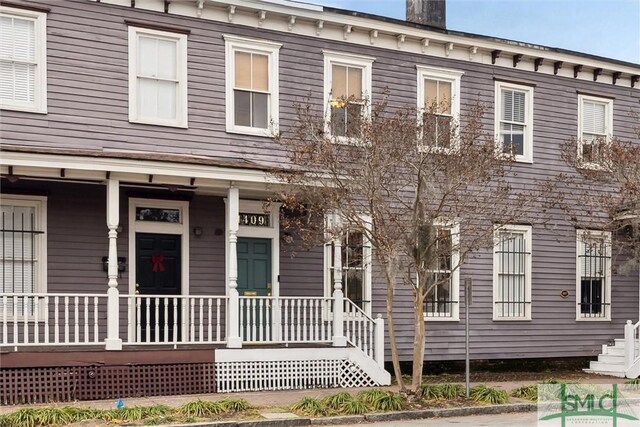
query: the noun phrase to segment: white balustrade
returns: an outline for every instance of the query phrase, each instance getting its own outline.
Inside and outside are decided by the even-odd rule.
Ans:
[[[224,343],[226,339],[224,323],[226,317],[227,301],[226,296],[174,295],[120,295],[121,300],[126,301],[128,327],[126,344],[213,344]]]
[[[634,324],[629,319],[625,326],[624,334],[625,346],[625,370],[629,370],[633,366],[640,363],[640,321]]]
[[[107,295],[87,294],[39,293],[1,293],[0,298],[0,317],[2,325],[0,331],[0,346],[68,345],[89,345],[102,344],[106,336],[106,324],[100,329],[99,320],[106,319],[107,307]]]
[[[241,296],[239,300],[240,334],[244,342],[302,343],[329,343],[332,339],[332,298],[326,297],[277,297]]]
[[[375,349],[374,338],[376,335],[376,321],[368,315],[359,307],[350,300],[344,299],[344,334],[347,338],[347,342],[354,346],[359,348],[369,357],[374,358]]]

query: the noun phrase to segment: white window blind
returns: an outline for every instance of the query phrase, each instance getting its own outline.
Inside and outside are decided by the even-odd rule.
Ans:
[[[494,252],[494,319],[525,319],[529,318],[531,299],[531,228],[522,226],[506,226],[506,228],[497,232],[495,237],[496,241]]]
[[[582,112],[582,122],[583,138],[588,139],[593,139],[593,137],[606,135],[607,131],[606,126],[606,104],[584,100]]]
[[[23,103],[35,103],[36,91],[36,69],[37,65],[36,48],[36,23],[34,19],[4,15],[0,15],[0,100],[5,101]]]
[[[177,119],[178,75],[177,67],[178,63],[178,41],[144,35],[140,35],[138,39],[138,71],[137,75],[138,85],[138,111],[141,117],[173,120]]]

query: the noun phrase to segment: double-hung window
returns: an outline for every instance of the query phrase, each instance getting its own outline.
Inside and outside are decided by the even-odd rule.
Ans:
[[[371,109],[371,78],[373,58],[327,51],[323,51],[324,55],[324,81],[326,117],[326,131],[337,141],[347,141],[360,135],[362,121],[369,116]]]
[[[336,268],[342,272],[342,288],[345,298],[349,299],[369,315],[371,310],[371,283],[372,279],[371,266],[371,246],[363,227],[367,226],[365,218],[362,227],[342,229],[338,239],[333,239],[325,244],[325,294],[330,297],[333,291]],[[341,219],[334,215],[326,219],[328,226],[335,229],[335,222]],[[336,242],[339,238],[340,244],[341,266],[336,265],[336,253],[338,246]]]
[[[129,27],[129,120],[133,122],[176,127],[187,127],[187,35],[134,27]]]
[[[435,227],[436,238],[433,243],[435,252],[435,261],[428,272],[432,277],[433,289],[427,293],[424,301],[425,305],[424,312],[425,319],[434,320],[459,320],[459,253],[458,249],[459,241],[459,224],[443,224]]]
[[[513,84],[500,81],[496,81],[496,100],[495,125],[498,138],[497,145],[497,152],[513,156],[516,161],[532,163],[533,153],[533,87]]]
[[[494,232],[494,256],[493,263],[494,277],[493,281],[494,291],[494,301],[493,320],[531,320],[531,282],[532,227],[528,226],[509,225],[501,227]]]
[[[603,159],[602,154],[604,146],[612,136],[613,108],[613,100],[585,95],[578,95],[579,104],[578,109],[579,113],[578,132],[578,159],[583,166],[595,166],[600,165]]]
[[[33,314],[33,298],[23,298],[16,294],[46,293],[46,197],[3,195],[0,205],[0,294],[14,294],[8,298],[7,303],[7,310],[12,313],[16,307],[19,314]]]
[[[0,6],[0,108],[14,110],[42,113],[47,113],[46,50],[46,13]]]
[[[233,36],[225,35],[226,53],[226,131],[261,136],[273,135],[277,130],[279,107],[278,69],[280,44],[266,41],[248,39]]]
[[[457,129],[456,122],[459,118],[460,110],[460,82],[463,72],[421,66],[417,66],[418,79],[417,83],[418,93],[418,101],[417,110],[419,115],[418,119],[421,124],[421,143],[424,148],[430,150],[448,152],[457,148]]]
[[[610,320],[611,272],[611,234],[607,232],[584,230],[577,230],[577,287],[576,291],[577,299],[577,320]]]

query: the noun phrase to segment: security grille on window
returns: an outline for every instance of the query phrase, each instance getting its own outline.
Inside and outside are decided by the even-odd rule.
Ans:
[[[342,282],[344,296],[366,312],[369,308],[368,292],[367,292],[369,268],[368,262],[370,251],[370,247],[364,244],[365,239],[364,234],[360,231],[352,231],[350,230],[343,235],[341,242]],[[335,265],[335,242],[330,242],[330,284],[333,284]]]
[[[530,315],[531,273],[531,229],[526,227],[511,227],[497,232],[496,238],[497,242],[494,254],[494,319],[528,319]]]
[[[611,131],[610,126],[611,105],[613,101],[581,96],[580,99],[581,104],[580,109],[581,115],[580,119],[579,152],[579,156],[582,161],[586,163],[598,163],[603,159],[602,154],[602,150]]]
[[[451,148],[451,128],[453,116],[452,111],[452,83],[448,81],[444,81],[429,79],[424,79],[424,104],[423,127],[423,143],[430,147]]]
[[[431,283],[435,285],[425,298],[425,316],[431,318],[447,318],[454,317],[454,306],[458,303],[457,298],[454,298],[453,261],[453,249],[452,230],[449,228],[437,228],[437,237],[434,245],[437,256],[437,260],[433,269],[428,270],[432,280]]]
[[[2,240],[0,250],[0,292],[4,294],[28,294],[37,292],[39,287],[38,279],[39,247],[42,243],[38,241],[44,232],[37,229],[36,210],[35,206],[25,206],[4,204],[1,206],[0,221]],[[8,311],[12,313],[15,306],[19,314],[27,313],[32,315],[33,307],[33,299],[10,296],[7,301]]]
[[[364,105],[362,82],[363,76],[363,68],[333,64],[331,71],[331,91],[330,106],[331,114],[330,118],[331,128],[331,132],[333,136],[356,137],[360,131]]]
[[[587,319],[607,319],[609,315],[609,302],[608,298],[611,270],[610,243],[607,235],[597,232],[579,231],[578,236],[578,246],[577,263],[579,280],[577,284],[579,288],[577,293],[579,297],[578,308],[578,318]]]
[[[45,26],[46,14],[36,12],[5,8],[0,8],[0,105],[4,108],[38,112],[46,112],[46,84],[45,73],[46,69],[45,40]]]

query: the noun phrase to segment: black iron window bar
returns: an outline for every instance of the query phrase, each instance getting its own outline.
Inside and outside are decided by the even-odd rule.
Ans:
[[[498,256],[500,260],[500,270],[498,273],[498,285],[501,292],[501,299],[493,302],[498,306],[498,316],[506,318],[520,318],[525,317],[531,302],[527,298],[527,258],[532,254],[524,249],[526,243],[525,238],[509,237],[501,241],[500,248],[509,248],[506,250],[499,250],[495,252]]]
[[[580,293],[581,297],[577,304],[580,308],[580,316],[583,318],[607,318],[610,303],[607,299],[607,272],[611,258],[607,253],[607,244],[602,241],[600,242],[583,242],[583,253],[578,256],[580,272]]]
[[[15,211],[11,213],[10,224],[7,212],[2,212],[0,235],[2,240],[2,275],[0,279],[0,292],[11,294],[27,294],[36,292],[36,266],[38,261],[36,257],[36,237],[45,232],[25,228],[25,219],[30,219],[31,228],[35,223],[35,214],[26,215],[22,213],[16,216]],[[15,306],[19,307],[19,314],[33,314],[34,298],[14,296],[1,299],[7,303],[6,311],[12,313]],[[15,220],[19,218],[19,225]],[[3,306],[2,311],[6,310]]]

